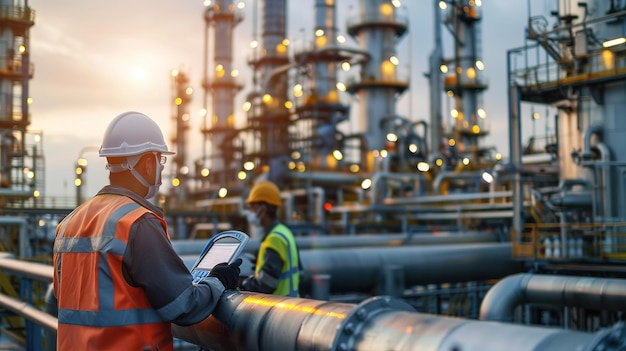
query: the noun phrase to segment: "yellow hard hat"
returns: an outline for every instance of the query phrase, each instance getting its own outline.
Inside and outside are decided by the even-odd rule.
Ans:
[[[245,203],[265,202],[271,205],[278,207],[281,205],[281,201],[280,192],[277,186],[273,182],[269,181],[260,181],[255,184],[252,188]]]

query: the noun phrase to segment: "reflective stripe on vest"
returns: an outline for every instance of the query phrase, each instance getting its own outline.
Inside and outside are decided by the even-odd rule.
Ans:
[[[54,246],[54,252],[57,257],[56,268],[57,279],[59,284],[63,284],[60,274],[61,261],[64,254],[98,254],[97,265],[97,288],[98,310],[69,309],[59,305],[58,316],[59,323],[65,324],[98,327],[106,327],[127,326],[141,324],[159,323],[163,322],[153,308],[134,308],[116,309],[115,302],[115,283],[112,277],[122,273],[112,274],[109,264],[108,255],[118,256],[120,263],[126,247],[126,242],[116,236],[119,222],[134,211],[140,210],[132,215],[132,222],[149,211],[128,198],[121,196],[110,196],[106,199],[107,203],[118,201],[119,205],[109,215],[104,224],[101,233],[92,233],[87,237],[66,237],[65,232],[69,223],[78,212],[74,211],[61,224]],[[127,241],[129,233],[123,233],[123,239]],[[82,211],[88,211],[92,208],[87,208]],[[87,216],[83,212],[81,216]]]

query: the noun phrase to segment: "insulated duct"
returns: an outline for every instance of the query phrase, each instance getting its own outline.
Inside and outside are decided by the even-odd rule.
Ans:
[[[317,351],[321,350],[342,351],[401,351],[405,350],[438,351],[460,350],[465,351],[523,351],[620,350],[625,344],[621,337],[626,330],[622,324],[615,325],[612,329],[599,331],[593,334],[553,328],[534,327],[502,323],[460,319],[417,313],[405,302],[388,297],[373,297],[357,305],[296,298],[264,294],[242,293],[227,290],[223,295],[213,315],[198,324],[185,327],[173,325],[172,329],[174,336],[212,351],[293,351]]]
[[[566,276],[522,274],[515,274],[499,281],[488,291],[481,304],[479,319],[484,320],[510,322],[514,321],[514,311],[516,307],[524,304],[533,303],[562,307],[567,306],[578,306],[593,310],[603,310],[622,311],[626,310],[626,280],[622,279],[601,278]]]

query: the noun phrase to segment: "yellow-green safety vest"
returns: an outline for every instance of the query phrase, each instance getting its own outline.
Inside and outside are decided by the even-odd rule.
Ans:
[[[277,224],[269,233],[262,242],[259,249],[257,265],[256,266],[255,275],[258,276],[265,262],[264,259],[267,248],[270,248],[278,253],[283,263],[282,270],[278,285],[273,294],[286,296],[299,297],[299,259],[295,239],[290,230],[283,224]]]

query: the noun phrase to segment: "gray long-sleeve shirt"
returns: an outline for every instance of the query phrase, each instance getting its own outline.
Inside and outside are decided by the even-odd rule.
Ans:
[[[196,285],[192,284],[193,277],[182,260],[174,250],[160,221],[151,214],[145,214],[132,225],[129,240],[123,256],[123,274],[126,280],[131,286],[143,288],[152,306],[163,319],[181,325],[188,325],[198,323],[207,317],[212,312],[224,290],[224,286],[217,278],[208,277]],[[109,185],[102,188],[98,194],[115,194],[127,196],[142,206],[149,209],[161,218],[164,212],[143,198],[123,188]]]

